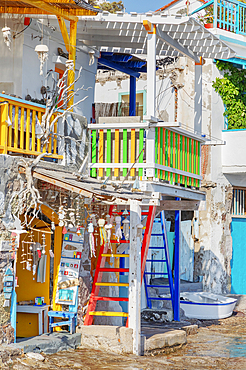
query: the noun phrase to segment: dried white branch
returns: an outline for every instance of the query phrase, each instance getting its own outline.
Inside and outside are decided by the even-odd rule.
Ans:
[[[15,198],[17,201],[17,205],[16,212],[18,216],[24,213],[24,218],[26,226],[30,226],[35,217],[36,218],[39,211],[38,204],[42,203],[41,198],[39,191],[35,188],[33,180],[33,176],[32,174],[33,170],[44,156],[48,156],[52,153],[43,153],[33,160],[28,162],[23,159],[20,161],[19,166],[24,167],[25,171],[26,183],[24,188],[19,192]],[[28,214],[32,209],[32,216],[28,221]]]

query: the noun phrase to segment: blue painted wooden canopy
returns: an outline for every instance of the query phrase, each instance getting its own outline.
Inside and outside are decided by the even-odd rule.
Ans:
[[[147,62],[130,54],[119,53],[109,52],[101,52],[100,57],[98,60],[98,69],[104,69],[108,70],[111,69],[120,71],[129,75],[138,78],[140,75],[140,73],[146,73],[147,71]]]

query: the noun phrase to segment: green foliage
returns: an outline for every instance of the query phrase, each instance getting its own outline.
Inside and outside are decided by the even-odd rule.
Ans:
[[[120,0],[121,1],[106,2],[106,1],[98,5],[99,8],[105,11],[107,11],[111,13],[116,13],[118,11],[123,11],[124,9],[124,5],[122,1]],[[97,1],[95,0],[91,0],[87,1],[92,5],[95,6],[97,6]]]
[[[227,62],[217,61],[216,65],[219,70],[224,72],[224,77],[220,78],[217,77],[212,86],[214,87],[215,91],[219,93],[225,106],[225,111],[223,115],[227,117],[228,125],[228,129],[245,129],[246,127],[246,70],[234,67],[231,63]]]

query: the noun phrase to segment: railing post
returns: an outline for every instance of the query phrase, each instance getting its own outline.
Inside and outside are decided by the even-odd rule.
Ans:
[[[130,93],[129,110],[129,116],[135,116],[136,114],[136,77],[132,76],[130,76]]]
[[[141,224],[141,208],[138,201],[132,200],[130,203],[130,249],[129,272],[129,300],[128,304],[129,320],[129,328],[133,329],[133,352],[136,356],[141,354],[141,344],[140,340],[141,330],[141,243],[140,238],[138,234],[138,225]]]
[[[143,24],[145,28],[148,33],[147,50],[147,116],[151,121],[151,117],[155,117],[155,111],[156,89],[156,25],[150,24],[152,23],[144,19]],[[155,176],[155,129],[146,129],[146,162],[149,166],[146,171],[147,176],[151,181]]]
[[[217,0],[214,0],[213,9],[213,28],[217,28]]]
[[[236,17],[235,22],[236,20],[235,29],[235,33],[238,34],[239,32],[239,4],[236,4],[236,15],[235,19]]]
[[[202,132],[202,70],[203,60],[201,57],[199,63],[195,62],[195,86],[194,107],[194,132],[201,136]]]
[[[3,149],[1,149],[2,154],[7,154],[7,144],[8,126],[8,104],[7,102],[3,102],[1,105],[1,131],[0,144]]]
[[[181,211],[175,211],[175,241],[174,262],[174,320],[176,321],[180,321],[180,245],[181,223]],[[178,202],[181,198],[175,198]]]

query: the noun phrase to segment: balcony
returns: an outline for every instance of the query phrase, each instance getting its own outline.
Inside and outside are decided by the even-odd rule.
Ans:
[[[221,29],[232,32],[238,34],[246,35],[246,4],[242,2],[234,0],[212,0],[207,2],[202,6],[195,10],[192,14],[196,14],[205,9],[205,13],[202,17],[205,23],[205,27],[210,24],[210,19],[213,24],[213,28]]]
[[[39,104],[32,103],[25,100],[20,99],[3,94],[0,94],[1,113],[0,124],[0,154],[6,154],[32,156],[37,156],[41,154],[41,140],[39,137],[38,131],[42,117],[45,111],[45,107]],[[54,159],[62,159],[63,155],[58,155],[57,129],[58,123],[56,122],[53,127],[53,131],[48,143],[48,153],[52,154],[50,157]]]
[[[100,118],[99,124],[90,124],[88,129],[91,129],[91,157],[90,161],[91,177],[102,179],[108,178],[111,180],[122,181],[125,177],[129,180],[133,180],[137,177],[141,180],[145,180],[150,179],[149,173],[153,173],[152,180],[158,181],[174,185],[180,185],[184,187],[188,187],[199,188],[201,179],[201,142],[204,140],[198,136],[187,131],[183,130],[174,123],[161,122],[155,123],[141,122],[139,117],[113,117],[110,119],[106,118]],[[148,163],[146,159],[148,151],[152,154],[153,162]],[[152,136],[151,140],[147,138],[147,131],[152,131]]]

